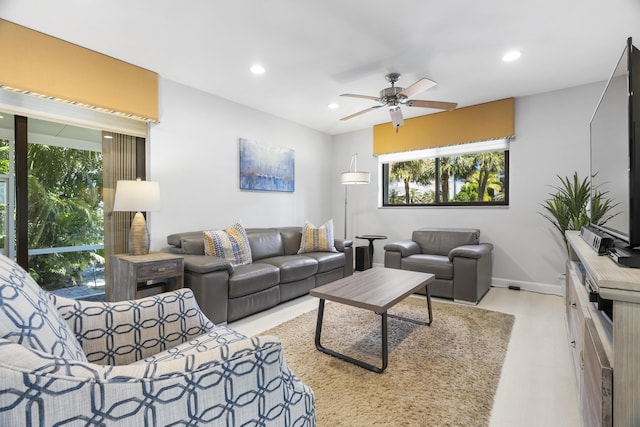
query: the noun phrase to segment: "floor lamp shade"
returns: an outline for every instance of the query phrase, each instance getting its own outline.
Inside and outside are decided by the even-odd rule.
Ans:
[[[121,211],[136,212],[131,225],[128,244],[129,248],[129,253],[133,255],[143,255],[149,253],[149,233],[147,228],[145,219],[142,212],[157,211],[160,209],[160,199],[159,186],[157,182],[139,180],[123,180],[117,181],[113,211]]]
[[[367,172],[354,171],[352,172],[345,172],[341,173],[341,183],[346,185],[359,184],[368,184],[370,181],[370,174]]]

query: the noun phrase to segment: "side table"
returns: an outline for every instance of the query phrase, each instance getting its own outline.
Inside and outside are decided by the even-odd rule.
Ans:
[[[117,254],[111,257],[111,284],[106,296],[107,301],[117,301],[134,299],[159,293],[178,289],[183,287],[184,261],[182,257],[173,254],[158,252],[142,255]]]
[[[374,247],[373,242],[376,240],[382,240],[387,239],[387,236],[381,235],[372,235],[366,234],[364,235],[360,235],[356,236],[356,238],[361,239],[365,239],[369,241],[369,258],[370,268],[373,262]]]

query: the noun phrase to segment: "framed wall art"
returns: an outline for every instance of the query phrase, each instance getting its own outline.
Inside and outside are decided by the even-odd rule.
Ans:
[[[240,189],[245,190],[290,192],[294,192],[295,186],[295,163],[294,150],[287,148],[263,144],[258,142],[240,138],[239,149],[240,169]]]

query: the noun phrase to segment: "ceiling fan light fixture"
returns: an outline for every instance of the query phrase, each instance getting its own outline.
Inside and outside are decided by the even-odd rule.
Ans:
[[[396,105],[397,106],[390,106],[389,109],[390,114],[391,118],[393,124],[396,129],[404,124],[404,121],[402,113],[400,107]]]

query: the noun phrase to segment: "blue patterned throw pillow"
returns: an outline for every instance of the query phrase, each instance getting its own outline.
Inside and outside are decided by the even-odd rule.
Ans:
[[[47,353],[67,359],[88,362],[77,339],[58,311],[46,292],[34,281],[28,273],[17,264],[5,256],[0,255],[0,337],[22,345],[29,348]]]
[[[212,230],[203,232],[204,237],[205,255],[221,257],[227,260],[234,266],[248,264],[252,263],[252,257],[248,239],[246,232],[240,224],[237,223],[223,230]]]

